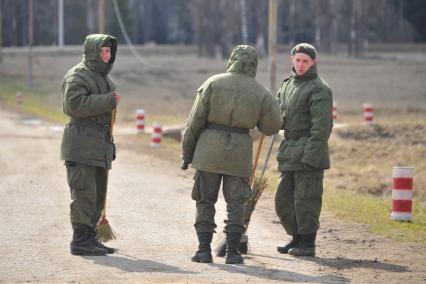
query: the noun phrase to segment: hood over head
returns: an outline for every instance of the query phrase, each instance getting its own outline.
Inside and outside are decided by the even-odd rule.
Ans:
[[[113,64],[115,60],[117,48],[117,39],[113,36],[102,34],[91,34],[85,37],[84,48],[83,61],[90,69],[103,75],[107,75],[111,71]],[[100,57],[100,53],[101,47],[104,47],[107,46],[111,48],[111,56],[110,61],[106,63],[102,61]]]
[[[258,60],[258,56],[256,50],[252,46],[246,45],[237,45],[233,50],[228,62],[227,68],[227,72],[234,72],[247,75],[254,78],[256,75],[257,66]]]

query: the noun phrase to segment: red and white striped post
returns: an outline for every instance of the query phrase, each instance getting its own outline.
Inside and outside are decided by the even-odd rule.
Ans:
[[[412,221],[412,203],[413,175],[414,167],[393,167],[392,175],[393,179],[392,200],[392,206],[391,219],[399,221]]]
[[[373,123],[373,119],[374,115],[373,106],[371,103],[364,103],[363,106],[364,119],[365,123],[369,125]]]
[[[161,143],[162,137],[162,127],[158,124],[154,123],[153,126],[152,130],[152,134],[150,146],[153,147],[159,147]]]
[[[333,120],[334,122],[337,118],[337,107],[335,102],[333,102],[332,110]]]
[[[136,123],[137,133],[144,133],[145,131],[145,111],[142,109],[137,109],[136,114]]]
[[[21,92],[17,91],[16,94],[16,103],[18,106],[23,104],[23,96]]]

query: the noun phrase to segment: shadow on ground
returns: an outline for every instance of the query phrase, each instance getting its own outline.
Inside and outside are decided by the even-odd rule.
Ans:
[[[412,272],[408,268],[404,266],[381,262],[379,260],[357,259],[349,259],[340,257],[332,258],[327,258],[313,257],[315,258],[308,257],[304,257],[303,260],[313,262],[323,266],[328,266],[340,270],[344,269],[357,268],[369,268],[377,270],[382,270],[392,272]]]
[[[91,257],[87,256],[86,259],[91,260],[96,264],[106,266],[114,267],[127,272],[157,272],[166,273],[189,274],[195,274],[195,272],[182,270],[178,267],[165,264],[149,260],[140,259],[129,255],[121,254],[115,254],[102,257],[97,256],[95,257]]]
[[[328,274],[315,276],[302,274],[300,273],[283,270],[275,269],[271,269],[257,266],[245,265],[236,265],[218,264],[214,263],[209,265],[231,273],[238,273],[243,275],[247,275],[265,279],[272,280],[292,282],[302,282],[325,283],[347,283],[350,281],[348,279],[340,276],[332,275]]]

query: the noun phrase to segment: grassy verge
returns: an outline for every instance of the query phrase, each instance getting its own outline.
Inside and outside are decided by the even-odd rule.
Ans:
[[[35,116],[42,117],[51,121],[59,122],[64,123],[68,120],[59,108],[48,103],[49,99],[45,96],[42,95],[44,94],[36,89],[38,88],[31,89],[20,84],[15,82],[9,78],[0,75],[0,97],[1,101],[6,108],[16,111],[22,112],[26,114]],[[19,91],[23,94],[23,105],[16,105],[16,92]]]
[[[426,247],[426,208],[422,208],[419,204],[414,203],[413,208],[413,222],[399,222],[390,220],[391,204],[391,200],[387,198],[376,197],[366,194],[329,189],[324,192],[324,209],[330,212],[341,219],[369,225],[369,230],[374,233],[385,235],[397,241],[412,242],[419,243]]]
[[[368,194],[345,190],[336,190],[326,186],[323,197],[323,209],[340,219],[352,222],[369,225],[369,232],[384,235],[396,241],[413,242],[426,246],[426,208],[422,207],[420,203],[414,203],[413,208],[413,222],[399,222],[390,220],[391,206],[391,197],[378,197]],[[271,193],[275,192],[278,181],[278,175],[275,173],[267,173],[268,183],[267,191]]]
[[[48,120],[64,124],[68,121],[68,117],[64,114],[60,108],[60,99],[59,94],[50,94],[39,87],[29,88],[23,84],[8,77],[0,75],[0,101],[6,108],[14,111],[21,112],[27,115],[41,117]],[[154,114],[148,113],[145,122],[148,127],[155,122],[164,125],[183,125],[186,121],[186,115],[178,116],[163,114]],[[135,125],[135,112],[133,108],[124,101],[118,108],[117,117],[119,125]],[[17,91],[22,92],[24,99],[23,105],[17,105],[15,96]]]

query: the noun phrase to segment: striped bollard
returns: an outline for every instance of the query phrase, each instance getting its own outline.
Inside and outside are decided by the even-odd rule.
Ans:
[[[337,107],[335,102],[333,102],[332,113],[333,117],[333,121],[335,121],[337,118]]]
[[[138,134],[146,132],[145,131],[145,111],[142,109],[138,109],[136,112],[136,124],[137,132]]]
[[[21,92],[17,91],[16,94],[16,104],[18,105],[22,105],[23,103],[23,96]]]
[[[364,103],[363,106],[364,119],[365,123],[369,125],[372,124],[374,115],[373,109],[373,105],[370,103]]]
[[[413,167],[393,167],[392,175],[393,179],[392,200],[392,206],[391,219],[399,221],[412,221],[412,200],[413,178]]]
[[[162,128],[159,124],[155,123],[154,122],[152,130],[152,134],[150,146],[153,147],[159,147],[161,143],[162,137]]]

